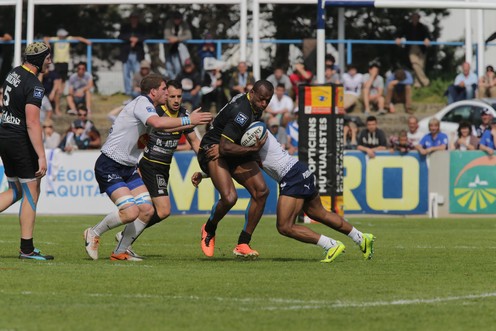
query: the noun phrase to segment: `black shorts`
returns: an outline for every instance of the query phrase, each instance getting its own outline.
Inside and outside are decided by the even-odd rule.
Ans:
[[[257,154],[250,154],[245,156],[227,157],[222,157],[226,162],[228,166],[231,173],[237,166],[253,161],[257,162]],[[203,146],[198,153],[198,160],[201,170],[205,173],[209,175],[208,167],[208,163],[210,160],[206,155],[206,151]]]
[[[168,196],[168,186],[170,165],[166,165],[150,161],[142,157],[139,163],[139,168],[140,174],[149,192],[151,197]]]
[[[63,82],[64,82],[67,80],[68,76],[68,63],[54,63],[55,70],[60,76]]]
[[[26,179],[30,179],[35,178],[35,173],[39,170],[38,156],[29,140],[25,139],[4,139],[0,144],[0,156],[4,166],[6,177],[16,177]]]

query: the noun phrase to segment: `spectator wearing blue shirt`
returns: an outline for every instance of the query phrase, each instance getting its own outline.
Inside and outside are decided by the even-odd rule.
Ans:
[[[385,108],[389,109],[389,113],[395,113],[395,108],[394,104],[399,103],[403,103],[405,107],[405,111],[410,114],[412,113],[412,92],[413,78],[410,72],[401,68],[394,71],[394,72],[387,76],[386,83],[387,90],[386,91],[386,95]]]
[[[448,146],[448,136],[440,131],[440,122],[437,118],[432,118],[429,122],[429,129],[430,133],[425,135],[420,142],[416,147],[421,155],[427,155],[437,151],[443,150],[447,150]]]
[[[491,124],[491,129],[489,130],[485,130],[480,140],[479,149],[486,152],[490,156],[494,154],[494,152],[496,144],[496,118],[493,118]]]
[[[294,116],[292,121],[288,122],[286,127],[287,139],[286,149],[290,155],[294,155],[298,153],[299,128],[298,121],[298,108],[293,109],[293,116]]]
[[[454,84],[448,87],[448,105],[456,101],[464,100],[469,99],[473,99],[477,88],[478,79],[476,74],[470,70],[470,63],[464,62],[462,65],[462,73],[458,74],[455,79]]]

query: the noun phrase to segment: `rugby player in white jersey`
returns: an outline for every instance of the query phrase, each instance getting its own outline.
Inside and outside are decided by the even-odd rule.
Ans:
[[[302,210],[311,218],[333,229],[349,236],[359,247],[365,259],[371,259],[374,252],[374,242],[375,238],[372,234],[362,233],[354,227],[342,217],[326,210],[323,206],[317,189],[315,185],[316,178],[306,165],[288,154],[273,135],[269,134],[264,146],[260,149],[259,154],[263,170],[272,178],[278,182],[280,190],[277,207],[277,228],[280,234],[303,242],[317,245],[325,249],[325,257],[321,262],[332,263],[345,249],[344,243],[315,232],[307,227],[294,223]],[[205,175],[197,171],[191,178],[193,184],[196,188]]]
[[[195,153],[198,153],[200,141],[193,128],[182,131],[168,132],[154,129],[150,130],[148,142],[138,166],[140,174],[150,194],[155,210],[146,227],[148,228],[160,222],[168,217],[171,211],[171,204],[168,189],[170,166],[180,138],[184,134],[187,140]],[[156,107],[156,111],[160,116],[173,118],[189,116],[189,112],[182,105],[182,100],[183,92],[181,82],[176,80],[169,80],[166,84],[168,95],[166,103]],[[140,257],[129,245],[126,251],[130,256]],[[122,232],[118,232],[115,237],[117,241],[121,241]]]
[[[192,112],[190,116],[178,118],[158,116],[155,109],[159,104],[164,104],[167,98],[166,83],[162,76],[157,74],[151,74],[142,79],[140,86],[142,94],[126,105],[116,118],[106,142],[101,149],[101,154],[95,165],[95,175],[101,191],[106,193],[117,207],[117,210],[109,214],[100,222],[91,228],[85,229],[84,234],[86,253],[94,260],[98,259],[98,249],[100,236],[104,233],[123,224],[127,224],[123,232],[123,236],[111,255],[110,260],[142,260],[127,254],[126,249],[143,230],[153,214],[154,210],[148,191],[137,171],[137,166],[140,154],[147,141],[147,127],[164,130],[177,131],[189,129],[197,125],[210,123],[213,116],[209,113],[203,113],[198,110]]]

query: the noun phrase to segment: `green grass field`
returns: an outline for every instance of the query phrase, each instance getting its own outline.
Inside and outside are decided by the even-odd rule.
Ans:
[[[495,330],[496,294],[496,241],[496,221],[491,219],[363,219],[351,219],[352,223],[364,232],[376,234],[375,257],[369,261],[363,261],[360,251],[349,238],[317,224],[309,226],[344,242],[347,247],[346,253],[332,264],[319,263],[323,253],[320,248],[280,236],[275,229],[275,217],[263,217],[251,244],[262,256],[256,261],[238,261],[231,255],[244,220],[240,216],[223,219],[217,234],[215,259],[204,258],[199,246],[200,227],[205,217],[175,216],[144,233],[134,247],[137,252],[148,257],[144,262],[111,262],[108,257],[114,246],[114,231],[104,234],[100,248],[100,261],[89,260],[84,251],[82,233],[85,228],[99,221],[101,217],[38,217],[35,242],[44,252],[55,255],[53,263],[19,260],[17,254],[19,228],[16,217],[1,215],[0,220],[0,330],[310,330]]]

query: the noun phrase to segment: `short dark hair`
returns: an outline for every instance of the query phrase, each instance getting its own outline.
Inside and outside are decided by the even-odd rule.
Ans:
[[[78,111],[79,110],[82,110],[86,112],[88,112],[88,110],[85,104],[83,103],[79,103],[79,105],[78,103],[76,107]]]
[[[285,90],[285,85],[282,83],[278,83],[276,87],[277,88],[284,88]]]
[[[75,67],[84,66],[85,68],[86,70],[87,68],[87,66],[85,62],[81,61],[77,64],[77,66]]]
[[[256,81],[253,87],[253,91],[257,93],[258,92],[263,88],[267,89],[268,91],[273,93],[274,91],[274,86],[268,81],[263,79],[261,80]]]
[[[172,86],[173,87],[177,89],[181,89],[182,91],[182,85],[180,81],[176,80],[170,80],[166,82],[166,87],[168,88]]]
[[[366,118],[366,122],[370,122],[374,121],[377,122],[377,118],[374,116],[369,116]]]
[[[141,93],[145,95],[149,94],[152,89],[156,89],[160,86],[162,82],[166,82],[163,76],[159,74],[158,74],[153,73],[146,76],[141,80],[140,85]]]
[[[405,80],[406,78],[406,71],[400,68],[394,71],[394,76],[396,80],[401,81]]]
[[[333,63],[337,62],[335,60],[335,57],[331,54],[327,54],[325,58],[325,61],[332,61]]]

